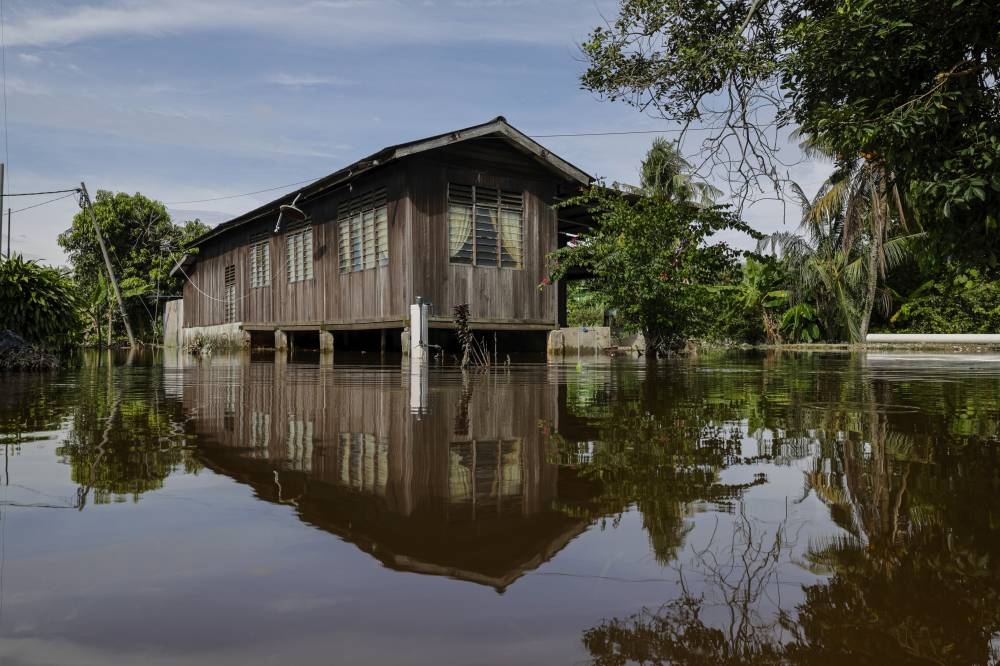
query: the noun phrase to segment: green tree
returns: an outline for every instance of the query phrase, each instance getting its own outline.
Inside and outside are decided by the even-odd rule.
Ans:
[[[641,191],[647,195],[658,196],[673,200],[689,202],[709,206],[722,194],[717,188],[692,176],[693,167],[681,154],[676,143],[672,143],[659,136],[653,142],[651,147],[641,165]]]
[[[997,229],[1000,207],[1000,49],[1000,12],[991,0],[621,0],[618,19],[593,31],[582,47],[589,66],[582,78],[584,87],[611,100],[621,100],[670,120],[688,123],[706,131],[702,146],[713,166],[726,170],[738,194],[749,196],[762,178],[778,183],[784,129],[797,126],[829,147],[840,162],[848,164],[860,156],[906,183],[912,205],[922,213],[925,227],[949,254],[958,250],[987,263],[998,259]]]
[[[813,201],[808,201],[798,186],[792,185],[802,204],[805,223],[809,225],[821,224],[825,218],[842,218],[843,247],[855,249],[863,261],[851,263],[853,281],[859,285],[858,313],[861,320],[855,325],[849,321],[849,328],[857,341],[864,341],[869,330],[872,314],[878,301],[886,313],[890,307],[890,293],[883,287],[889,272],[912,258],[914,244],[926,235],[921,231],[911,232],[905,196],[896,179],[881,163],[857,158],[840,162],[834,172],[823,185]],[[808,154],[814,157],[831,158],[830,149],[809,138],[802,144]]]
[[[209,230],[198,220],[187,222],[181,226],[173,223],[165,206],[138,193],[133,195],[98,191],[94,200],[94,209],[126,300],[126,308],[139,336],[146,339],[154,339],[158,333],[156,318],[158,303],[150,296],[179,293],[181,279],[168,275],[173,266],[195,238]],[[110,322],[116,304],[109,294],[104,263],[88,211],[81,211],[74,217],[71,228],[59,236],[58,242],[69,257],[74,277],[100,339],[100,313],[106,314]]]
[[[758,249],[775,251],[785,266],[788,280],[785,290],[774,295],[788,305],[780,325],[784,334],[794,342],[812,342],[822,337],[834,340],[850,339],[855,341],[858,336],[857,324],[859,320],[858,291],[861,261],[852,246],[845,245],[842,217],[835,215],[814,216],[811,202],[807,202],[799,233],[779,232],[761,240]],[[821,199],[824,194],[822,188],[816,198]]]
[[[600,187],[595,187],[566,204],[587,206],[597,223],[593,229],[581,235],[575,245],[555,251],[550,258],[553,279],[562,278],[571,268],[581,268],[592,274],[591,286],[616,313],[616,319],[623,328],[643,332],[650,355],[661,354],[701,331],[713,299],[709,286],[725,275],[736,274],[738,253],[723,243],[710,244],[712,234],[725,230],[738,230],[753,236],[759,235],[734,214],[719,206],[709,207],[659,196],[636,196]]]
[[[11,329],[29,341],[51,346],[61,347],[76,342],[82,332],[81,314],[72,279],[63,271],[26,260],[18,254],[4,261],[0,261],[0,330]]]

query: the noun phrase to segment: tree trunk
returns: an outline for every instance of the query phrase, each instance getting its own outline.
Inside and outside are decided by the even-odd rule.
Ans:
[[[859,338],[858,342],[864,343],[867,337],[871,316],[873,310],[877,288],[878,274],[876,253],[879,251],[874,241],[870,252],[866,291],[861,321],[859,327]]]

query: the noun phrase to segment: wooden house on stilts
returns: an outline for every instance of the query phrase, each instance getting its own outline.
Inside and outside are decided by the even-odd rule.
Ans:
[[[560,230],[575,227],[570,215],[552,205],[593,182],[590,176],[529,138],[500,117],[485,124],[387,148],[300,189],[216,227],[197,241],[197,249],[174,267],[186,277],[177,343],[199,334],[250,337],[259,345],[281,348],[297,336],[311,336],[321,349],[359,345],[398,348],[401,333],[409,324],[410,305],[419,300],[430,304],[431,343],[445,340],[454,305],[469,304],[471,328],[518,337],[517,348],[544,348],[546,332],[558,327],[565,313],[565,299],[560,287],[538,288],[546,275],[546,256],[560,245]],[[281,207],[293,204],[302,214],[278,224]]]

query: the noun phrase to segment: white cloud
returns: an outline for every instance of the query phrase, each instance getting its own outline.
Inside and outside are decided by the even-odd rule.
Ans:
[[[43,59],[39,56],[34,54],[24,53],[19,53],[17,57],[19,61],[28,65],[37,65],[42,63]]]
[[[282,72],[269,75],[264,78],[266,82],[274,85],[292,87],[317,87],[340,86],[351,85],[351,81],[337,77],[318,75],[303,73],[293,73]]]
[[[304,5],[290,0],[159,0],[134,0],[127,2],[119,0],[58,11],[27,10],[11,17],[8,23],[8,46],[34,46],[72,43],[113,36],[161,37],[179,33],[214,31],[250,30],[297,39],[307,35],[320,37],[332,44],[383,41],[387,44],[448,43],[484,40],[553,44],[552,24],[560,24],[560,34],[584,36],[594,20],[592,11],[580,12],[577,0],[517,0],[482,2],[455,0],[425,4],[405,0],[339,1],[321,0]],[[483,22],[483,9],[508,9],[491,13],[489,23]]]
[[[49,89],[39,83],[14,77],[9,77],[6,82],[6,88],[9,93],[15,93],[23,95],[38,96],[50,95]]]

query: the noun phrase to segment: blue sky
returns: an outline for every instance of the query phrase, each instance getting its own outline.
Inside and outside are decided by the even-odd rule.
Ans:
[[[319,177],[384,146],[482,122],[501,114],[528,134],[672,129],[671,125],[580,90],[579,76],[585,67],[577,46],[594,26],[617,13],[615,0],[315,0],[307,3],[276,0],[5,0],[9,154],[8,192],[64,189],[85,180],[89,188],[143,193],[168,203],[176,219],[197,217],[214,224],[275,197],[281,192],[210,202],[180,203],[231,195]],[[539,139],[542,143],[593,175],[633,183],[652,135]],[[73,198],[14,215],[13,251],[54,264],[66,261],[55,240],[77,210]],[[764,201],[747,212],[747,219],[766,232],[782,226],[781,207]],[[809,187],[821,181],[824,167],[806,163],[792,175]],[[16,209],[44,199],[4,201]]]

